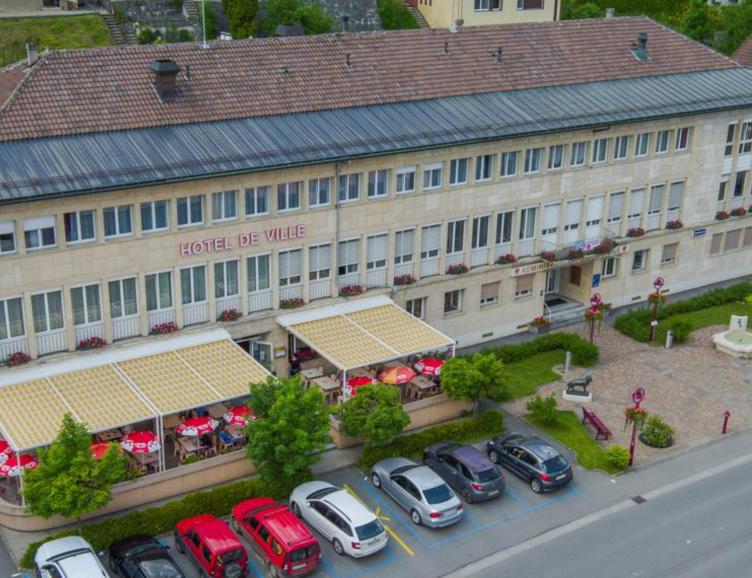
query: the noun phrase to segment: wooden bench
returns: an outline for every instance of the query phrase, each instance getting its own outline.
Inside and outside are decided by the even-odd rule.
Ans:
[[[588,422],[595,428],[596,432],[595,440],[601,439],[606,440],[613,434],[603,423],[594,412],[583,407],[582,410],[583,414],[582,423]]]

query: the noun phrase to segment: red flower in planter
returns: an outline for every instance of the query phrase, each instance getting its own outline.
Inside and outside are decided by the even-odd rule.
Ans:
[[[224,311],[219,315],[218,321],[226,322],[230,322],[238,319],[243,315],[236,309],[232,308]]]
[[[469,268],[465,264],[461,263],[460,264],[450,265],[447,269],[447,273],[453,275],[463,274],[469,271]]]
[[[280,300],[279,308],[283,309],[293,309],[301,306],[305,304],[305,301],[301,298],[292,298],[288,299]]]
[[[342,297],[356,296],[361,294],[364,292],[364,288],[359,285],[347,285],[340,288],[339,292],[339,296]]]
[[[578,259],[584,257],[585,253],[582,249],[570,249],[567,253],[567,259],[571,260]]]
[[[627,232],[626,236],[632,238],[640,237],[644,235],[645,235],[645,233],[644,229],[640,227],[635,227],[637,228],[630,228]]]
[[[725,211],[718,211],[715,216],[716,221],[717,220],[725,220],[729,218],[729,214]]]
[[[416,279],[412,275],[406,274],[404,275],[396,276],[394,279],[394,286],[400,286],[409,285],[415,283]]]
[[[677,219],[675,220],[667,221],[666,225],[666,229],[669,230],[677,230],[683,228],[683,224],[681,220]]]
[[[553,251],[542,251],[540,255],[541,259],[546,260],[544,261],[552,262],[556,260],[556,253]]]
[[[29,362],[32,359],[29,355],[22,351],[18,351],[9,355],[6,361],[7,365],[11,367],[19,366]]]
[[[179,329],[175,322],[169,321],[171,322],[166,322],[155,325],[150,329],[150,334],[154,335],[176,333]]]
[[[512,264],[516,263],[517,259],[515,255],[514,255],[510,253],[501,256],[497,259],[496,263],[499,264]]]
[[[101,348],[106,346],[106,341],[102,338],[98,336],[94,336],[81,340],[78,345],[78,350],[85,350]]]
[[[740,207],[733,209],[730,213],[731,216],[738,217],[744,216],[747,212],[743,207]]]

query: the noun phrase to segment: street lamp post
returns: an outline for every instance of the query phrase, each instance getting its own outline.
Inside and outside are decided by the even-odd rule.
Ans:
[[[659,277],[654,280],[653,286],[656,292],[653,295],[653,311],[649,336],[649,342],[653,342],[655,335],[655,331],[657,324],[657,316],[658,306],[662,296],[661,291],[665,283],[663,277]]]
[[[637,421],[633,419],[632,422],[633,429],[632,430],[629,452],[629,467],[632,467],[634,459],[636,440]],[[644,388],[637,388],[632,394],[632,398],[634,405],[634,409],[638,409],[645,396],[645,392]]]
[[[589,313],[589,342],[593,344],[594,336],[594,329],[596,320],[601,314],[601,308],[604,302],[599,293],[596,293],[591,296],[590,301],[591,307]]]

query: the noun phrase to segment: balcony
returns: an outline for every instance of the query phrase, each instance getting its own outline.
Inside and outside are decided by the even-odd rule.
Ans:
[[[44,355],[50,353],[67,350],[66,339],[66,331],[64,328],[36,335],[37,349],[38,355]]]
[[[368,288],[379,287],[383,287],[387,285],[387,268],[381,268],[379,269],[372,269],[367,272],[366,281],[366,285]]]
[[[587,252],[591,251],[606,240],[617,238],[617,232],[607,228],[603,228],[600,236],[587,238],[568,243],[558,244],[545,240],[540,240],[540,251],[555,254],[555,261],[567,259],[571,251],[580,251]]]
[[[523,257],[533,255],[535,252],[535,238],[530,238],[526,239],[519,239],[517,242],[517,257]]]
[[[12,354],[20,351],[28,355],[28,339],[24,336],[18,337],[0,341],[0,363],[4,362]]]
[[[454,253],[448,253],[446,256],[446,265],[447,269],[452,266],[462,264],[464,260],[464,252],[456,252]]]
[[[208,302],[207,301],[190,304],[184,304],[182,308],[183,314],[183,325],[186,326],[198,324],[206,322],[209,320],[209,309]]]
[[[394,276],[397,277],[408,275],[413,275],[413,262],[402,262],[404,263],[395,264],[394,269]]]
[[[420,266],[420,277],[423,278],[433,276],[438,274],[439,270],[439,257],[432,257],[430,258],[421,259]]]
[[[280,301],[283,301],[291,299],[298,299],[302,298],[302,285],[298,283],[299,284],[289,285],[283,286],[279,288],[279,297]]]
[[[162,309],[150,311],[147,313],[148,325],[149,329],[153,328],[156,325],[173,322],[174,324],[175,318],[175,313],[173,307],[168,309]]]
[[[343,275],[339,275],[337,279],[338,289],[346,286],[359,285],[359,272],[353,272]]]
[[[272,309],[272,293],[271,289],[262,290],[248,293],[247,296],[249,313],[265,310]]]
[[[311,300],[325,298],[331,296],[331,282],[330,278],[325,278],[323,279],[313,280],[309,282],[309,299]]]
[[[124,339],[141,335],[140,326],[140,320],[138,315],[130,315],[112,319],[113,341]]]
[[[75,326],[74,331],[76,344],[78,344],[82,341],[96,337],[104,340],[104,322],[96,322],[94,323],[89,323]]]
[[[494,262],[498,260],[502,256],[512,253],[512,242],[504,242],[495,245],[494,252]]]
[[[478,247],[471,250],[470,264],[471,268],[486,265],[488,264],[488,247]]]
[[[232,295],[216,299],[215,310],[215,317],[219,318],[224,312],[233,310],[241,312],[241,305],[240,294]]]
[[[657,230],[661,228],[662,213],[658,212],[656,213],[648,214],[647,219],[646,227],[646,231],[652,231]]]

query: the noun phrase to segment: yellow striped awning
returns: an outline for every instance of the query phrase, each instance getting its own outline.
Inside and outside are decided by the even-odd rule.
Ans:
[[[0,423],[7,440],[16,451],[22,448],[39,446],[54,439],[61,424],[64,414],[70,411],[68,407],[46,378],[40,378],[24,383],[0,387]]]

